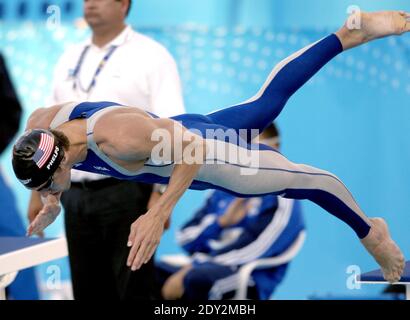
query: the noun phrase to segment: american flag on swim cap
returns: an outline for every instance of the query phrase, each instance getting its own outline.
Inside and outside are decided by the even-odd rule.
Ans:
[[[38,167],[42,168],[49,158],[52,152],[54,145],[54,138],[51,136],[45,133],[41,133],[41,137],[39,146],[33,157],[33,159]]]

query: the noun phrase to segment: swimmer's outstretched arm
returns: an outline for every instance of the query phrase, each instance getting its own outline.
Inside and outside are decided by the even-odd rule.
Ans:
[[[171,176],[166,190],[159,199],[147,213],[139,218],[132,224],[128,242],[128,246],[132,246],[127,260],[127,264],[133,271],[139,269],[143,263],[147,263],[154,253],[160,241],[164,228],[166,222],[170,216],[176,204],[191,184],[201,166],[200,164],[176,164]]]
[[[108,132],[104,127],[104,137],[110,137],[110,143],[105,145],[104,152],[109,156],[126,161],[131,164],[142,159],[151,159],[151,161],[166,162],[172,161],[175,165],[166,190],[155,204],[150,208],[146,214],[140,217],[132,224],[127,246],[131,247],[127,261],[127,265],[136,270],[140,268],[143,263],[147,263],[150,259],[158,245],[163,232],[164,226],[176,204],[192,183],[206,157],[206,145],[203,138],[189,131],[176,121],[169,119],[142,119],[129,114],[125,115],[119,114],[110,119],[110,128],[116,132]],[[98,132],[94,131],[94,137],[98,136]],[[165,148],[157,148],[161,145]]]

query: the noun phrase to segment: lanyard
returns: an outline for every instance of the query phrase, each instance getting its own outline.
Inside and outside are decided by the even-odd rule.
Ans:
[[[95,72],[91,82],[88,88],[84,89],[78,76],[82,66],[84,58],[90,47],[88,44],[83,50],[80,56],[76,66],[73,72],[72,76],[74,80],[73,85],[73,90],[77,90],[77,82],[80,89],[80,90],[84,92],[89,93],[95,85],[98,76],[110,57],[117,47],[118,46],[111,46],[109,50],[105,56],[103,58],[99,64]]]

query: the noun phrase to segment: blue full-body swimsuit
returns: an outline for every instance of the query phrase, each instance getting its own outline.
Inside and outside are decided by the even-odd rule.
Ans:
[[[278,116],[291,96],[330,60],[343,51],[342,43],[334,33],[302,49],[280,62],[272,71],[262,87],[256,95],[243,103],[213,112],[206,115],[192,114],[184,114],[169,118],[179,122],[190,131],[199,134],[218,150],[232,151],[237,157],[227,157],[228,152],[214,152],[201,167],[190,188],[198,190],[215,189],[226,191],[236,196],[249,197],[273,194],[288,198],[311,200],[350,226],[361,239],[370,231],[368,220],[342,182],[334,174],[306,165],[293,163],[277,151],[263,144],[251,144],[251,135],[244,137],[240,131],[255,129],[261,132]],[[56,128],[64,122],[80,118],[87,119],[88,152],[86,160],[76,165],[76,169],[105,174],[121,179],[128,179],[148,183],[158,183],[167,184],[174,168],[173,162],[159,164],[149,158],[142,168],[134,172],[121,167],[104,154],[98,147],[93,138],[94,125],[104,114],[122,106],[113,102],[97,102],[72,103],[63,107],[51,123],[50,128]],[[207,133],[217,131],[234,132],[237,138],[234,142],[223,137],[209,137]],[[246,155],[250,155],[250,159],[257,159],[248,163],[240,160]]]

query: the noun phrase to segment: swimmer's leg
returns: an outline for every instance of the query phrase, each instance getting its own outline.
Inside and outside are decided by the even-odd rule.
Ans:
[[[289,98],[328,62],[343,50],[342,44],[336,35],[333,34],[302,49],[280,62],[272,71],[262,87],[256,95],[243,103],[214,112],[206,115],[216,123],[236,130],[245,129],[257,129],[261,132],[280,114]]]
[[[386,11],[371,13],[357,13],[356,22],[359,18],[362,26],[358,29],[348,29],[345,24],[338,32],[304,48],[285,59],[275,67],[262,87],[256,95],[243,103],[208,114],[209,118],[215,123],[237,130],[244,129],[256,129],[260,132],[280,114],[289,98],[329,61],[341,52],[372,40],[392,35],[399,35],[410,31],[410,14],[398,11]],[[248,136],[248,142],[254,137]]]
[[[399,280],[403,271],[405,261],[402,253],[390,236],[387,226],[383,219],[378,218],[370,219],[365,215],[356,202],[351,194],[342,182],[335,175],[310,166],[298,164],[293,170],[300,172],[294,174],[290,180],[288,188],[285,192],[285,197],[311,200],[346,223],[356,232],[364,246],[380,265],[382,269],[384,276],[387,281],[394,282]]]
[[[359,238],[364,238],[370,230],[371,223],[358,205],[349,191],[338,177],[329,172],[310,166],[291,162],[283,155],[265,145],[259,144],[257,149],[248,150],[249,154],[248,162],[243,161],[239,162],[230,161],[224,170],[216,174],[220,179],[217,184],[239,195],[260,195],[272,193],[278,194],[283,197],[297,199],[307,199],[319,205],[330,213],[346,223],[355,231]],[[237,150],[238,158],[243,157],[240,153],[243,149],[240,145]],[[245,168],[255,168],[255,171],[245,171]],[[222,176],[229,175],[229,177]]]
[[[382,267],[386,280],[395,282],[399,279],[404,267],[404,258],[400,250],[390,237],[386,223],[381,219],[369,219],[360,208],[349,191],[337,176],[329,172],[306,165],[293,163],[281,154],[271,150],[266,146],[260,145],[260,150],[254,150],[250,151],[257,154],[258,163],[248,164],[247,168],[258,168],[251,174],[244,175],[245,164],[237,163],[227,164],[223,172],[217,173],[218,185],[233,192],[238,195],[246,196],[273,193],[288,198],[310,200],[350,226],[356,233],[365,247]]]

